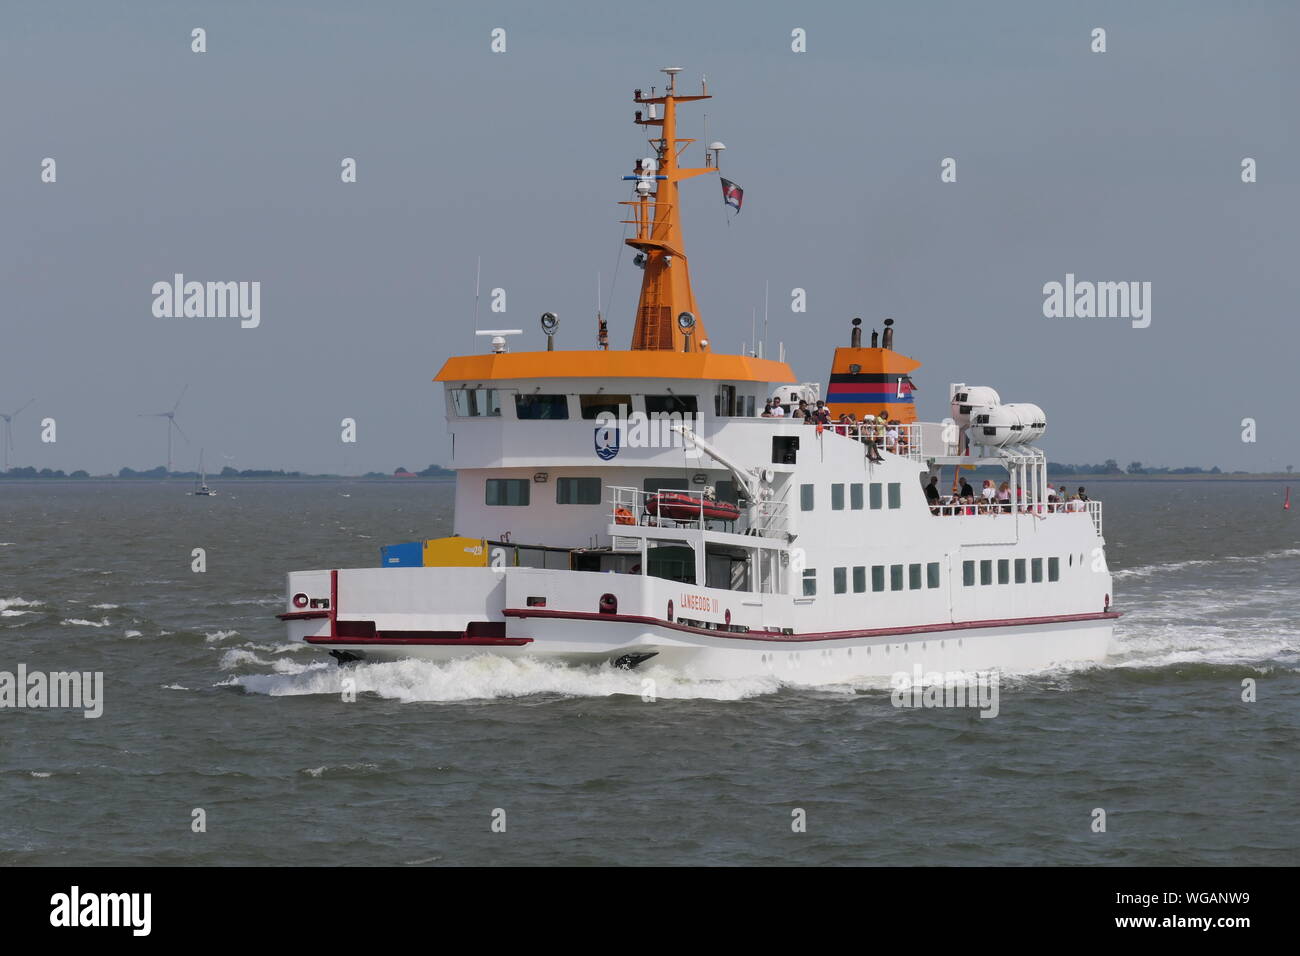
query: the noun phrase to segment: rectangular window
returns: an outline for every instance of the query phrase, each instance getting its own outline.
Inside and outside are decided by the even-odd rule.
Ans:
[[[997,566],[998,570],[998,584],[1006,584],[1010,583],[1010,561],[1007,559],[1000,559]]]
[[[568,409],[567,394],[519,394],[515,396],[517,418],[523,420],[562,420],[568,418]]]
[[[1052,557],[1048,559],[1048,581],[1053,582],[1058,581],[1060,576],[1059,569],[1059,557]]]
[[[866,591],[866,566],[855,566],[853,569],[853,589],[854,593],[862,593]]]
[[[932,589],[939,588],[941,580],[940,564],[936,562],[927,563],[927,587]]]
[[[981,585],[991,585],[993,582],[993,564],[992,560],[982,560],[980,563],[980,581]]]
[[[1026,583],[1026,560],[1022,558],[1020,559],[1015,559],[1015,583]]]
[[[850,484],[850,504],[851,510],[862,510],[864,503],[863,485],[859,483]]]
[[[527,506],[529,503],[531,483],[529,479],[496,479],[488,478],[486,482],[486,491],[485,504],[491,506]]]
[[[963,561],[963,586],[973,586],[975,583],[975,562],[972,560]]]
[[[831,489],[831,504],[832,510],[844,510],[845,503],[844,484],[832,484]]]
[[[626,394],[602,394],[579,395],[579,401],[581,417],[586,420],[593,420],[603,413],[608,413],[618,417],[621,411],[624,416],[631,410],[631,396]]]
[[[715,484],[715,496],[718,501],[737,505],[740,501],[737,486],[734,480],[718,480]]]
[[[869,484],[869,506],[871,510],[880,510],[882,507],[882,485],[878,482]]]
[[[871,572],[872,580],[872,592],[883,592],[885,589],[885,570],[884,566],[872,566]]]
[[[833,585],[834,593],[839,594],[847,593],[847,567],[836,567],[833,571]]]
[[[556,481],[556,504],[596,505],[601,503],[601,479],[597,477],[558,477]]]
[[[800,489],[801,511],[810,511],[814,509],[814,485],[810,484],[801,484]]]
[[[451,389],[452,408],[454,414],[460,417],[499,417],[501,413],[499,394],[498,390],[481,388],[475,389]]]
[[[772,462],[779,464],[795,464],[797,460],[797,453],[799,446],[799,440],[797,436],[772,436]]]
[[[816,571],[813,569],[804,569],[802,579],[802,588],[804,596],[816,596]]]
[[[694,415],[698,413],[697,395],[645,395],[645,412],[650,415],[659,414],[687,414]]]
[[[901,483],[888,483],[888,507],[891,509],[897,509],[901,508]]]
[[[735,417],[738,413],[736,406],[737,401],[736,386],[727,384],[720,384],[715,395],[715,416],[722,417]]]
[[[890,565],[890,587],[892,591],[900,591],[904,589],[904,567],[902,564]]]
[[[1031,562],[1032,583],[1041,583],[1043,579],[1043,562],[1041,558],[1034,558]]]
[[[909,589],[922,589],[922,565],[918,563],[909,564]]]

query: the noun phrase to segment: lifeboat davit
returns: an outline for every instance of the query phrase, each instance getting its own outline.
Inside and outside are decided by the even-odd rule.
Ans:
[[[705,520],[736,521],[741,514],[738,506],[730,503],[707,499],[680,493],[661,492],[646,498],[645,509],[649,515],[680,521],[699,520],[702,516]]]

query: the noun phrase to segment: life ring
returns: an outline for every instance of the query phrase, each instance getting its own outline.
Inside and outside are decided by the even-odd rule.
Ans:
[[[614,512],[615,516],[615,523],[619,525],[630,525],[635,524],[635,518],[633,514],[630,510],[623,507],[617,507]]]

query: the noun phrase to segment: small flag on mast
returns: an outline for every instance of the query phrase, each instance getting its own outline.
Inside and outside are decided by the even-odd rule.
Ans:
[[[725,178],[720,177],[725,204],[730,206],[739,212],[743,201],[743,189],[733,182]]]

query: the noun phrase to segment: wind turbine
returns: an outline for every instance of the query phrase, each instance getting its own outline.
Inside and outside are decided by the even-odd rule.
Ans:
[[[189,443],[188,438],[175,420],[176,411],[182,399],[188,388],[186,385],[170,411],[158,413],[142,413],[137,417],[163,417],[168,419],[167,434],[167,458],[166,471],[168,475],[172,472],[172,430],[174,429]]]
[[[11,414],[0,414],[0,419],[3,419],[3,470],[7,472],[9,467],[8,452],[13,449],[12,436],[12,419],[34,402],[34,397]]]

